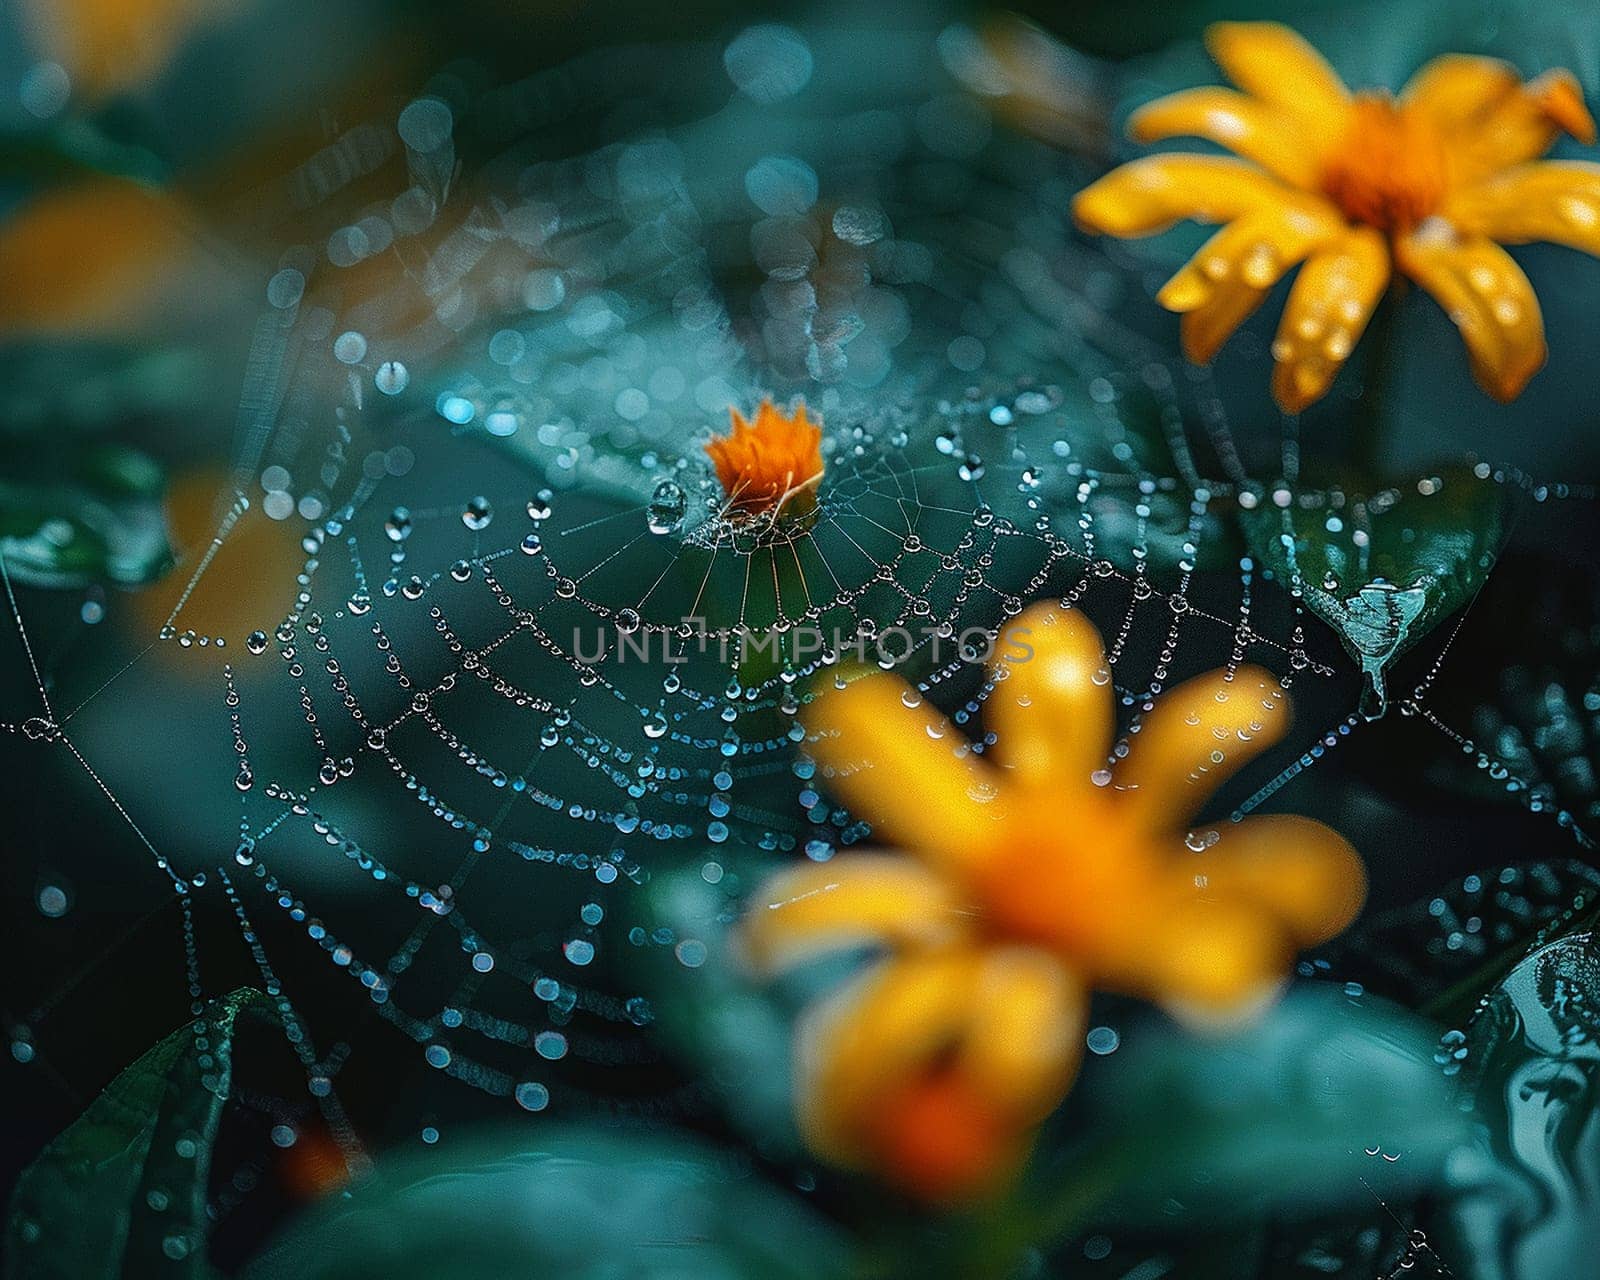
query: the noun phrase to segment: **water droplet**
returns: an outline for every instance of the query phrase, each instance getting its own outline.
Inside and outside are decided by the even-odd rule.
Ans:
[[[402,362],[395,360],[388,360],[380,364],[374,375],[374,384],[380,392],[386,395],[397,395],[405,389],[409,382],[409,371]]]
[[[687,511],[687,498],[681,486],[673,480],[665,479],[657,483],[647,510],[647,523],[650,533],[658,535],[666,535],[674,533],[681,527]]]

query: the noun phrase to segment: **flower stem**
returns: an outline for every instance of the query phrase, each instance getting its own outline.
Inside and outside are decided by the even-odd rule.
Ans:
[[[1405,281],[1397,276],[1379,303],[1367,334],[1368,364],[1351,438],[1350,451],[1351,460],[1364,477],[1376,482],[1381,473],[1380,465],[1384,441],[1384,411],[1390,393],[1396,384],[1399,365],[1399,336],[1395,320],[1405,294]]]
[[[1105,1200],[1128,1168],[1137,1166],[1138,1157],[1128,1143],[1104,1143],[1076,1152],[1066,1172],[1048,1191],[1028,1196],[985,1222],[975,1222],[965,1242],[966,1248],[956,1267],[956,1275],[973,1280],[1005,1280],[1014,1275],[1030,1250],[1048,1250],[1085,1227],[1091,1215]]]

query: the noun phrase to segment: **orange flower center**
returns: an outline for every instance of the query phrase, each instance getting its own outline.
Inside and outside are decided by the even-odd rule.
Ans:
[[[973,890],[986,922],[999,936],[1029,941],[1067,956],[1098,956],[1119,939],[1136,934],[1158,877],[1162,858],[1156,846],[1120,821],[1110,806],[1095,796],[1076,813],[1072,836],[1045,836],[1012,842],[996,850],[974,874]],[[1043,831],[1050,818],[1041,813],[1036,830]]]
[[[1386,93],[1363,93],[1355,98],[1345,134],[1326,163],[1322,177],[1323,190],[1351,220],[1394,234],[1415,227],[1437,209],[1446,191],[1448,176],[1445,148],[1436,130],[1425,118],[1399,108]]]
[[[891,1093],[867,1117],[868,1134],[878,1149],[884,1166],[903,1189],[931,1203],[949,1203],[970,1198],[988,1184],[1009,1157],[1016,1142],[1014,1128],[1007,1124],[994,1103],[951,1066],[937,1066]]]
[[[744,418],[737,409],[731,409],[732,432],[728,436],[714,438],[705,446],[726,496],[726,513],[747,516],[803,515],[815,507],[816,493],[824,468],[821,450],[822,426],[810,418],[802,402],[790,414],[778,409],[770,399],[763,399],[752,421]]]

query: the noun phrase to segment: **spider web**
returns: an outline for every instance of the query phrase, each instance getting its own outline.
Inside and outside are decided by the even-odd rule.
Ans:
[[[1029,601],[1050,596],[1087,610],[1103,631],[1127,733],[1163,687],[1218,664],[1265,663],[1307,707],[1332,709],[1320,733],[1297,729],[1298,759],[1230,794],[1232,819],[1251,812],[1366,725],[1354,705],[1355,666],[1306,609],[1299,583],[1267,583],[1216,513],[1269,495],[1248,473],[1213,382],[1117,318],[1130,260],[1071,236],[1061,211],[1094,165],[998,126],[970,31],[883,37],[868,74],[847,41],[754,27],[729,46],[609,51],[510,85],[453,65],[393,117],[355,126],[259,196],[257,218],[287,248],[267,285],[240,396],[232,480],[218,493],[215,539],[173,582],[166,626],[65,712],[72,664],[41,661],[29,600],[4,579],[32,705],[3,726],[34,748],[70,755],[179,901],[192,1007],[213,990],[194,921],[198,904],[220,905],[282,1021],[312,1101],[262,1106],[294,1129],[315,1113],[352,1170],[369,1160],[345,1088],[360,1024],[375,1015],[421,1064],[471,1090],[532,1112],[580,1107],[652,1060],[649,998],[630,983],[630,956],[658,950],[693,968],[707,950],[652,920],[639,891],[660,868],[697,865],[712,882],[729,873],[722,850],[824,858],[868,835],[814,780],[797,717],[811,689],[833,679],[849,641],[887,650],[984,748],[982,651]],[[750,521],[726,512],[703,443],[762,396],[802,397],[824,422],[827,469],[814,514],[802,522]],[[131,798],[87,741],[129,686],[147,679],[165,713],[151,729],[174,755],[170,796]],[[1451,645],[1445,635],[1404,709],[1584,838],[1575,818],[1433,711],[1427,698]],[[288,580],[256,580],[230,557],[246,531],[292,527],[304,560]],[[191,602],[210,575],[240,582],[256,626],[216,632]],[[194,818],[180,838],[147,835],[150,804]],[[347,978],[352,996],[330,1016],[316,972]],[[10,1034],[30,1059],[38,1010],[15,1017]],[[1299,446],[1287,422],[1279,474],[1294,483]],[[151,672],[156,647],[180,659],[182,682]],[[423,1140],[438,1140],[432,1101],[417,1102]],[[233,825],[205,818],[231,792]]]

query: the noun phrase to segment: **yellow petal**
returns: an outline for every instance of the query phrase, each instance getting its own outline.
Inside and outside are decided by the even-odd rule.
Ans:
[[[1086,75],[1083,58],[1025,19],[1004,13],[996,13],[983,19],[978,30],[981,51],[965,46],[959,56],[957,75],[984,95],[995,114],[1008,123],[1064,149],[1079,151],[1104,142],[1104,117],[1092,76]]]
[[[1294,117],[1238,92],[1210,85],[1164,96],[1136,110],[1127,122],[1130,135],[1143,143],[1185,135],[1207,139],[1258,165],[1296,187],[1313,188],[1319,175],[1321,149],[1310,145]]]
[[[1430,292],[1459,330],[1466,345],[1476,379],[1487,393],[1504,402],[1514,398],[1546,360],[1546,349],[1539,303],[1524,273],[1502,248],[1480,235],[1457,236],[1429,222],[1417,232],[1397,240],[1394,247],[1396,266]]]
[[[1451,149],[1456,158],[1457,181],[1463,183],[1542,156],[1563,130],[1587,143],[1594,141],[1595,125],[1583,102],[1581,90],[1571,72],[1554,70],[1516,89],[1483,114],[1472,128],[1462,130]]]
[[[93,98],[137,87],[161,71],[195,28],[212,21],[236,7],[236,0],[26,0],[25,13],[40,51],[64,66],[75,90]]]
[[[1277,204],[1240,217],[1218,232],[1158,293],[1158,301],[1166,308],[1184,313],[1180,331],[1185,357],[1197,364],[1208,363],[1241,323],[1253,313],[1279,278],[1312,250],[1341,233],[1346,223],[1330,204],[1320,199],[1286,192]]]
[[[1296,32],[1281,24],[1269,22],[1223,22],[1209,25],[1204,36],[1211,56],[1235,85],[1263,102],[1288,109],[1301,121],[1309,136],[1324,144],[1335,138],[1343,129],[1350,100],[1348,89],[1320,54]]]
[[[1433,59],[1417,71],[1403,89],[1399,100],[1404,108],[1429,120],[1445,136],[1472,125],[1480,116],[1507,95],[1520,88],[1520,79],[1514,67],[1503,60],[1475,55],[1448,54]]]
[[[1012,663],[1001,658],[992,665],[998,680],[984,708],[984,726],[997,735],[991,754],[1022,784],[1070,790],[1075,783],[1087,788],[1091,773],[1107,765],[1114,726],[1112,678],[1097,631],[1081,612],[1042,602],[1024,611],[1007,629],[1007,636],[1031,647],[1032,655]]]
[[[804,721],[816,737],[806,747],[823,768],[826,784],[853,812],[871,822],[886,839],[948,868],[968,866],[982,856],[993,835],[999,796],[994,771],[973,756],[967,739],[909,684],[887,673],[873,672],[840,689],[828,688],[808,709]]]
[[[890,961],[805,1017],[798,1032],[797,1108],[801,1130],[812,1150],[837,1163],[869,1168],[926,1200],[949,1203],[979,1195],[1019,1161],[1027,1132],[1062,1099],[1080,1062],[1088,996],[1085,986],[1047,952],[1027,947],[1004,946],[989,949],[925,952]]]
[[[1383,235],[1369,227],[1351,227],[1315,251],[1300,271],[1292,287],[1273,346],[1274,359],[1273,394],[1285,413],[1297,413],[1324,395],[1361,336],[1390,276],[1390,260]]]
[[[1564,69],[1555,69],[1538,76],[1527,84],[1526,91],[1541,113],[1548,121],[1586,146],[1594,145],[1597,134],[1595,121],[1585,102],[1581,85],[1572,73]]]
[[[1286,983],[1292,955],[1286,934],[1267,913],[1249,903],[1238,901],[1208,901],[1192,896],[1182,900],[1155,922],[1142,944],[1147,964],[1132,990],[1162,1004],[1172,1015],[1189,1024],[1208,1028],[1234,1025],[1259,1013]]]
[[[1600,256],[1600,164],[1574,161],[1542,161],[1508,169],[1476,185],[1452,193],[1442,213],[1453,226],[1503,244],[1542,241],[1562,244]]]
[[[1112,785],[1119,793],[1118,811],[1131,817],[1148,832],[1182,832],[1215,789],[1262,751],[1279,741],[1289,726],[1289,697],[1272,673],[1249,665],[1238,668],[1231,678],[1221,669],[1196,677],[1161,695],[1130,739],[1129,752],[1113,772]]]
[[[1248,900],[1269,911],[1299,947],[1311,946],[1337,935],[1355,918],[1364,900],[1366,880],[1363,865],[1355,850],[1334,830],[1309,818],[1287,815],[1254,816],[1215,831],[1215,841],[1203,854],[1180,854],[1174,873],[1207,898]]]
[[[0,334],[104,334],[130,328],[167,298],[196,246],[176,203],[166,195],[127,180],[99,178],[71,186],[50,189],[30,199],[0,224]]]
[[[1220,283],[1203,305],[1182,315],[1180,322],[1180,336],[1182,348],[1187,359],[1196,365],[1209,363],[1229,337],[1264,301],[1269,290],[1252,287],[1235,277]]]
[[[1146,236],[1165,230],[1183,220],[1213,223],[1230,221],[1246,213],[1283,203],[1290,190],[1266,173],[1242,161],[1226,157],[1168,154],[1142,158],[1116,168],[1083,190],[1073,199],[1072,212],[1078,224],[1087,231],[1123,237]]]
[[[1308,254],[1342,232],[1346,224],[1332,206],[1319,199],[1294,199],[1241,216],[1217,232],[1157,294],[1159,303],[1171,311],[1186,312],[1201,309],[1220,293],[1241,285],[1262,294]]]
[[[1089,996],[1084,982],[1045,950],[1021,946],[989,948],[982,956],[975,1004],[957,1059],[957,1068],[1019,1122],[1035,1122],[1053,1110],[1070,1086],[1082,1057]]]
[[[216,465],[173,475],[166,492],[165,512],[178,567],[162,583],[130,594],[125,607],[144,635],[155,637],[171,618],[177,631],[190,631],[236,643],[261,623],[261,610],[250,584],[266,581],[290,581],[305,568],[306,553],[292,522],[271,519],[257,502],[231,522],[220,546],[213,548],[220,526],[235,501],[236,476]],[[156,644],[150,659],[167,663],[172,676],[204,684],[213,683],[229,649]],[[209,555],[208,568],[190,585],[200,561]],[[202,659],[207,651],[217,656],[217,667]],[[184,604],[173,619],[173,611],[181,597]]]
[[[947,882],[908,858],[883,854],[848,853],[821,864],[803,863],[771,875],[756,891],[738,935],[745,958],[764,973],[784,969],[822,952],[868,943],[933,945],[953,939],[964,928],[958,904]]]
[[[839,1164],[858,1167],[872,1156],[863,1118],[880,1099],[958,1040],[971,1014],[980,976],[979,954],[964,947],[917,952],[885,961],[833,996],[808,1008],[796,1029],[796,1108],[802,1136],[813,1151]]]
[[[1563,130],[1587,145],[1596,139],[1595,123],[1584,102],[1581,87],[1572,73],[1558,68],[1523,84],[1510,66],[1495,60],[1454,55],[1436,60],[1420,71],[1405,92],[1406,109],[1427,117],[1451,154],[1454,179],[1457,184],[1470,184],[1507,167],[1527,162],[1545,153]]]

